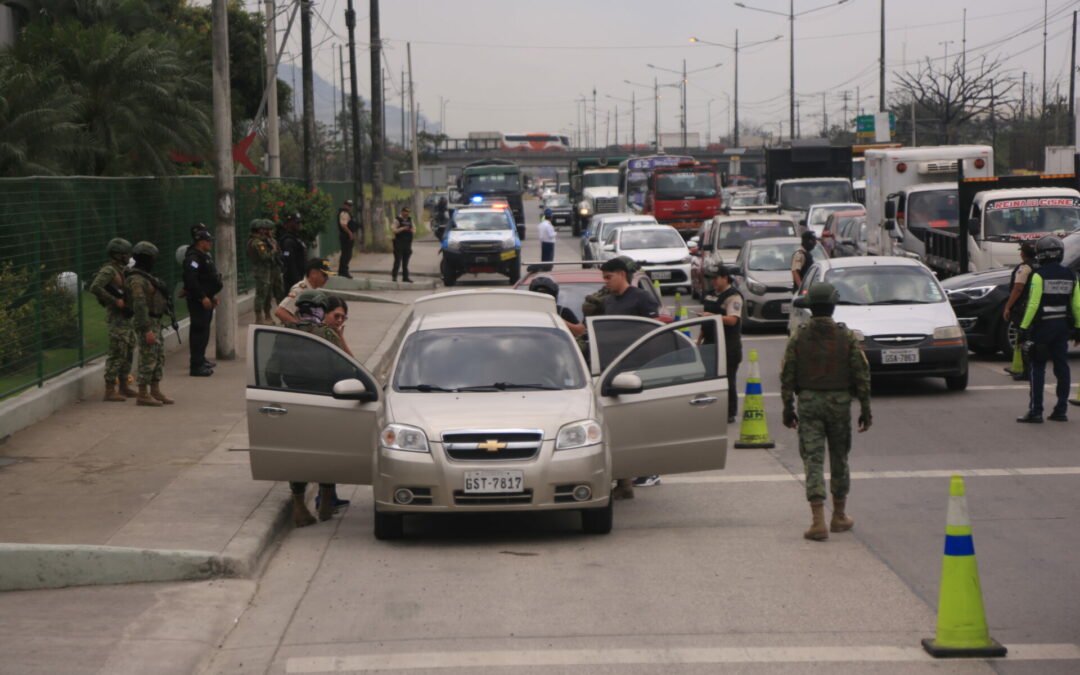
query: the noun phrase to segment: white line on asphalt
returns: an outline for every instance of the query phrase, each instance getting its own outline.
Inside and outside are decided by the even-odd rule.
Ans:
[[[293,657],[286,661],[286,673],[329,673],[419,669],[472,668],[552,667],[637,664],[656,665],[749,663],[804,663],[921,662],[928,664],[936,660],[919,647],[873,646],[839,646],[835,647],[762,647],[611,649],[589,650],[579,649],[427,652],[357,655],[336,657]],[[1029,660],[1080,660],[1080,647],[1072,643],[1008,645],[1008,661]]]
[[[997,391],[1020,390],[1028,391],[1029,387],[1026,383],[1021,385],[980,385],[967,387],[966,391]],[[764,397],[772,398],[781,396],[779,392],[773,391],[760,394]],[[1053,391],[1056,385],[1049,383],[1045,385],[1045,389],[1049,391]],[[745,397],[744,392],[738,395],[740,398]]]
[[[990,469],[885,471],[869,471],[851,472],[851,479],[927,478],[945,478],[957,475],[968,477],[1051,476],[1080,475],[1080,467],[1018,467],[1016,468]],[[664,476],[663,484],[699,484],[804,481],[804,474],[787,474],[741,475],[706,475]]]

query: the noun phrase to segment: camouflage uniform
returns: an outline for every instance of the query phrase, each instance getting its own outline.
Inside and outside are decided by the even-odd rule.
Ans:
[[[247,241],[246,247],[255,286],[255,301],[254,308],[257,318],[265,316],[268,323],[273,307],[285,296],[280,261],[280,253],[276,242],[273,238],[254,232]]]
[[[136,379],[140,387],[158,382],[162,379],[164,360],[164,347],[161,326],[161,317],[165,314],[167,307],[166,297],[154,286],[154,277],[140,270],[132,270],[127,276],[125,287],[126,295],[130,298],[131,308],[134,313],[132,321],[135,336],[139,339],[139,361]],[[147,344],[145,337],[146,332],[153,332],[155,339],[154,345]],[[159,285],[165,285],[158,280]]]
[[[828,444],[831,479],[831,494],[838,499],[846,498],[850,488],[848,457],[851,445],[851,419],[850,406],[853,395],[859,399],[863,416],[870,417],[870,376],[868,363],[852,331],[826,315],[812,318],[789,339],[784,356],[781,375],[781,395],[785,410],[785,418],[794,411],[794,396],[798,394],[798,429],[800,449],[806,472],[806,493],[808,501],[825,500],[824,459],[826,440]]]
[[[127,389],[127,379],[131,371],[136,339],[133,331],[129,303],[125,303],[127,309],[122,309],[117,306],[121,299],[115,296],[105,289],[111,287],[119,292],[124,292],[127,267],[114,259],[100,269],[91,283],[89,290],[106,310],[106,324],[108,329],[109,345],[104,377],[107,383],[119,382],[122,389]]]

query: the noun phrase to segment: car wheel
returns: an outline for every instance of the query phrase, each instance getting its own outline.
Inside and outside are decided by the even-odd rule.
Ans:
[[[1017,343],[1018,335],[1018,327],[1013,323],[1002,319],[999,323],[999,328],[997,332],[997,348],[1007,357],[1011,357]]]
[[[444,259],[441,264],[440,268],[443,283],[447,287],[451,287],[456,284],[457,276],[449,263]]]
[[[572,226],[572,235],[575,237],[580,237],[581,233],[581,229],[579,224],[575,223]]]
[[[946,376],[945,378],[946,386],[949,391],[965,391],[968,385],[968,371],[965,371],[963,374],[954,376]]]
[[[521,267],[520,254],[511,267],[508,272],[509,276],[509,285],[516,285],[520,279],[521,275]]]
[[[374,510],[374,535],[376,539],[384,541],[401,539],[404,535],[403,526],[403,515],[380,512],[376,506]]]
[[[581,512],[583,532],[587,534],[610,534],[613,524],[613,500],[609,497],[607,505],[603,507],[597,508],[583,509]]]

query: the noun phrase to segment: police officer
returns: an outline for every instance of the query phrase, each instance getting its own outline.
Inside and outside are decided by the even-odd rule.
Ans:
[[[540,242],[541,252],[541,262],[553,262],[555,258],[555,249],[557,238],[557,233],[551,221],[553,211],[549,208],[545,208],[543,212],[543,217],[538,226],[538,237]],[[542,266],[543,271],[551,270],[551,266]]]
[[[844,513],[850,485],[848,459],[851,443],[850,407],[853,394],[860,402],[859,431],[866,431],[871,425],[869,365],[853,332],[831,318],[839,295],[831,284],[817,281],[810,286],[808,293],[794,301],[811,309],[812,318],[788,339],[781,374],[781,395],[783,403],[783,422],[786,427],[798,430],[800,450],[806,472],[806,494],[812,510],[812,525],[804,534],[805,539],[827,540],[829,531],[840,532],[851,529],[854,521]],[[824,519],[825,486],[824,463],[826,440],[828,444],[834,512],[827,528]],[[798,415],[795,406],[796,394],[798,398]]]
[[[812,251],[816,245],[817,241],[813,231],[808,230],[801,235],[802,245],[792,256],[791,269],[792,276],[795,288],[798,289],[813,263]]]
[[[139,345],[139,362],[136,380],[138,387],[137,405],[157,407],[175,402],[161,391],[160,384],[163,375],[164,349],[161,326],[161,320],[168,308],[168,290],[164,282],[152,273],[159,249],[151,243],[142,240],[133,247],[132,254],[135,265],[125,277],[125,291],[130,300],[133,315],[132,326]]]
[[[706,271],[706,275],[712,277],[713,292],[705,296],[701,315],[721,315],[724,330],[726,357],[726,370],[729,384],[728,395],[728,423],[735,423],[737,411],[737,372],[742,356],[741,333],[741,317],[743,298],[731,283],[731,270],[723,265],[713,263]]]
[[[307,290],[316,290],[321,288],[327,283],[331,269],[327,259],[313,258],[305,263],[305,277],[290,288],[285,298],[280,302],[275,310],[274,316],[284,324],[296,323],[298,319],[297,313],[297,303],[300,295]]]
[[[292,213],[287,216],[282,234],[279,239],[279,248],[281,252],[283,280],[283,288],[285,293],[304,278],[306,272],[307,248],[300,236],[302,219],[300,213]],[[284,298],[277,298],[275,302],[279,302]]]
[[[185,255],[183,266],[184,291],[190,317],[189,346],[190,357],[189,374],[196,377],[212,376],[214,364],[206,359],[205,352],[209,342],[210,330],[214,309],[218,303],[217,295],[223,287],[222,281],[210,254],[213,237],[206,229],[196,230],[193,236],[194,242]]]
[[[1055,235],[1048,235],[1039,239],[1035,249],[1039,267],[1032,275],[1027,306],[1020,324],[1020,339],[1022,343],[1030,343],[1030,388],[1029,409],[1025,415],[1016,420],[1022,423],[1043,423],[1043,403],[1046,362],[1052,360],[1054,374],[1057,380],[1057,401],[1049,420],[1067,422],[1067,404],[1071,375],[1067,355],[1069,338],[1076,344],[1080,344],[1080,286],[1075,273],[1060,264],[1064,254],[1064,243]]]
[[[246,249],[255,286],[254,310],[256,315],[256,323],[262,325],[271,325],[271,310],[284,296],[282,285],[281,257],[276,240],[272,238],[273,222],[267,219],[253,219],[250,224],[250,235],[246,243]]]
[[[392,230],[394,234],[393,245],[393,253],[392,280],[396,281],[400,267],[403,282],[412,283],[408,267],[412,252],[412,243],[415,230],[411,216],[411,210],[407,207],[401,209],[400,215],[396,217]]]
[[[559,293],[559,284],[548,276],[538,275],[531,280],[528,289],[530,291],[549,295],[555,299],[557,304]],[[584,325],[578,321],[573,311],[566,307],[556,304],[556,310],[559,315],[575,337],[584,333],[585,331]]]
[[[338,275],[347,278],[352,278],[348,270],[360,226],[354,218],[352,212],[354,204],[353,200],[345,200],[343,204],[339,209],[337,215],[337,221],[339,232],[339,239],[340,251]]]
[[[131,371],[136,338],[132,331],[131,318],[132,314],[125,291],[124,280],[132,250],[130,242],[121,238],[114,238],[108,242],[106,250],[110,260],[98,272],[91,283],[89,290],[106,310],[106,323],[109,339],[109,350],[105,365],[105,386],[104,401],[120,402],[138,396],[128,383],[128,378]]]
[[[1006,302],[1003,312],[1003,319],[1011,324],[1018,332],[1020,323],[1023,317],[1027,301],[1027,287],[1032,273],[1037,266],[1035,258],[1035,244],[1029,241],[1025,241],[1020,244],[1021,263],[1012,270],[1010,281],[1010,294]],[[1028,380],[1030,371],[1030,362],[1029,355],[1022,350],[1018,342],[1015,348],[1021,350],[1022,372],[1014,372],[1011,365],[1003,369],[1012,376],[1014,380]]]

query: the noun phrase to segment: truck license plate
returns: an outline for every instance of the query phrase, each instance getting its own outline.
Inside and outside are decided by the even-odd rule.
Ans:
[[[493,471],[487,470],[464,472],[464,493],[518,493],[523,491],[523,472],[512,470]]]
[[[790,314],[791,310],[791,302],[785,302],[780,305],[780,310],[781,314]]]
[[[670,280],[673,274],[669,271],[654,271],[656,272],[651,272],[649,276],[654,279],[661,280]]]
[[[919,363],[920,358],[918,349],[887,349],[882,351],[882,364],[888,364]]]
[[[475,256],[474,261],[475,263],[479,264],[483,264],[488,262],[488,256]]]

